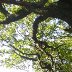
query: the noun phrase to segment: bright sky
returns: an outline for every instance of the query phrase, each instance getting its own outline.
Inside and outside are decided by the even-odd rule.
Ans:
[[[27,61],[25,65],[26,65],[26,68],[23,70],[18,69],[14,68],[11,68],[11,69],[1,66],[0,67],[0,72],[35,72],[33,68],[32,67],[32,62],[31,61]]]
[[[18,70],[20,69],[16,70],[18,69],[12,69],[14,68],[10,69],[6,68],[1,66],[0,68],[0,72],[32,72],[30,71]]]

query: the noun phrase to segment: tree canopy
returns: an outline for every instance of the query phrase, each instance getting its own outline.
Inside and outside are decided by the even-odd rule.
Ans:
[[[72,0],[1,0],[0,3],[0,49],[1,57],[6,54],[7,55],[8,53],[8,57],[4,59],[1,60],[3,64],[6,64],[8,66],[13,66],[22,62],[22,61],[31,60],[33,63],[33,67],[36,68],[36,72],[38,72],[37,69],[40,70],[42,70],[42,72],[71,72],[72,70]]]

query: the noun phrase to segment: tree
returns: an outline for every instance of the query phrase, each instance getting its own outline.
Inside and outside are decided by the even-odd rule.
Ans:
[[[5,50],[1,50],[1,53],[6,53],[10,54],[10,58],[3,60],[7,65],[14,65],[20,63],[23,59],[26,60],[32,60],[34,65],[35,65],[36,61],[44,71],[57,72],[57,71],[62,72],[60,71],[66,72],[70,72],[72,68],[71,67],[72,63],[71,65],[72,55],[71,54],[72,41],[72,37],[71,33],[72,29],[72,1],[70,0],[58,0],[60,1],[52,0],[31,0],[33,1],[27,0],[19,0],[21,1],[15,0],[2,0],[4,1],[0,1],[0,16],[1,14],[0,23],[0,28],[1,30],[0,35],[0,39],[2,43],[2,47],[3,46],[10,48],[9,51]],[[8,62],[11,61],[10,63]]]

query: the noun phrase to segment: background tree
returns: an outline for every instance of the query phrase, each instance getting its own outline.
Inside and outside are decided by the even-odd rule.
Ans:
[[[52,72],[58,72],[56,71],[62,72],[60,71],[66,72],[70,72],[72,69],[72,50],[72,15],[72,1],[70,0],[58,0],[60,1],[52,0],[19,0],[21,1],[15,0],[4,0],[0,1],[0,42],[1,46],[0,54],[1,52],[1,57],[6,54],[9,56],[1,61],[6,64],[8,66],[13,66],[22,62],[22,61],[31,60],[33,61],[34,68],[38,68],[42,68],[42,71],[45,72],[49,71]],[[39,66],[37,67],[36,64],[40,65],[40,67]]]

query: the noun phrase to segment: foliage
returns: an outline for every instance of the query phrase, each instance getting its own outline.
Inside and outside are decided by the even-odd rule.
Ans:
[[[68,72],[72,71],[72,51],[72,16],[72,11],[71,5],[72,7],[72,1],[62,0],[56,1],[58,0],[19,0],[21,1],[13,0],[3,0],[5,1],[0,1],[0,50],[1,56],[0,56],[2,59],[1,58],[2,63],[6,65],[8,67],[13,67],[15,65],[19,64],[24,61],[28,60],[32,60],[33,64],[33,68],[36,69],[36,72],[41,72],[39,71],[45,72],[49,72],[47,71],[54,72]],[[3,56],[8,55],[5,57]]]

